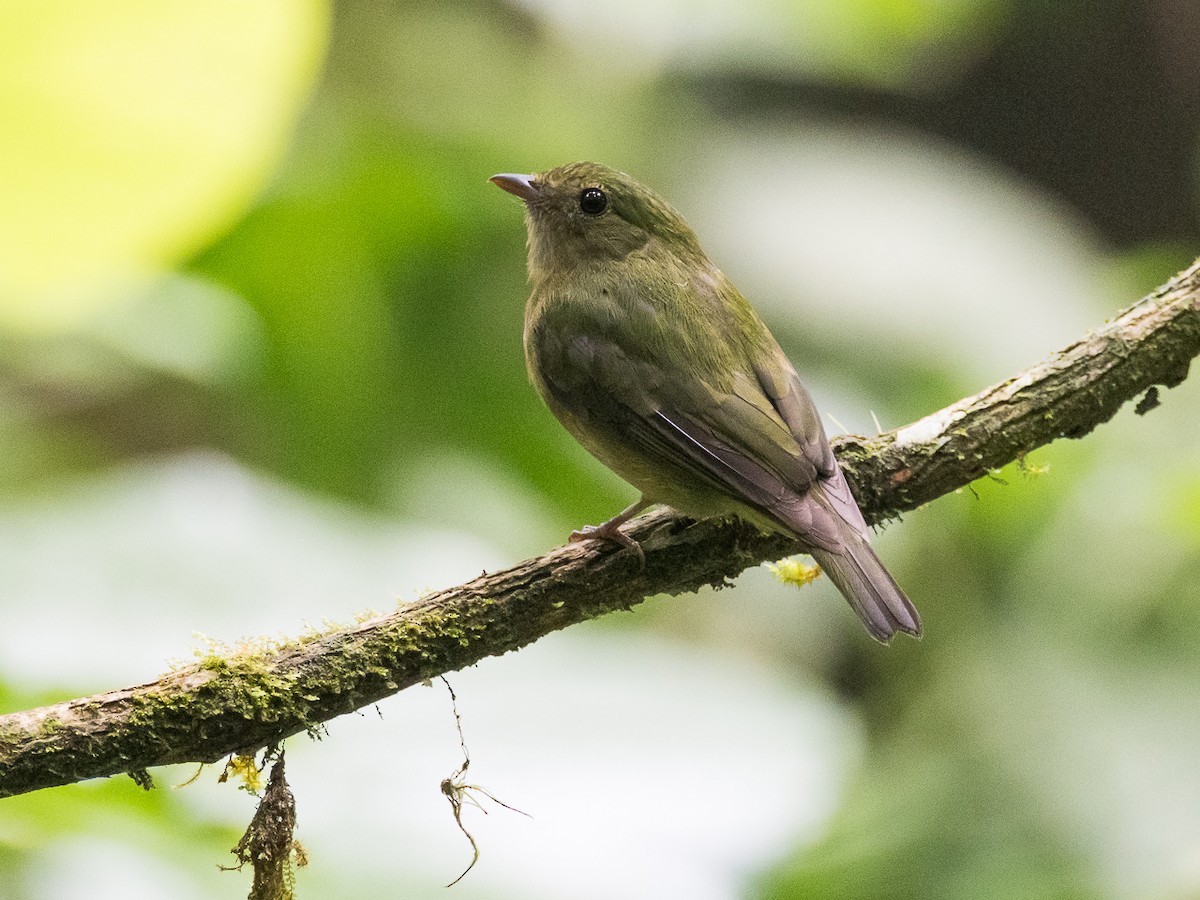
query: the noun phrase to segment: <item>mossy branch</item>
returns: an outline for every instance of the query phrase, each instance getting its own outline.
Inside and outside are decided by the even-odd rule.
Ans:
[[[603,544],[570,545],[404,606],[390,615],[272,648],[209,657],[148,683],[0,717],[0,796],[174,763],[211,761],[270,745],[436,676],[524,646],[553,631],[633,605],[654,594],[690,592],[704,585],[722,586],[745,568],[797,552],[795,543],[733,522],[689,522],[661,510],[639,517],[630,530],[646,550],[642,570],[633,554]],[[1005,381],[908,426],[873,438],[846,437],[833,442],[868,520],[877,522],[933,500],[1060,437],[1082,437],[1139,395],[1139,413],[1157,403],[1157,387],[1180,384],[1200,349],[1200,260],[1168,284],[1045,361]]]

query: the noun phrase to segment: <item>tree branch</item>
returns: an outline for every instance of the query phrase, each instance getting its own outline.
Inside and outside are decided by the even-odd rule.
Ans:
[[[693,522],[659,510],[636,519],[630,530],[645,548],[646,562],[641,570],[634,555],[600,543],[568,545],[501,571],[434,593],[387,616],[285,644],[210,656],[152,682],[0,717],[0,797],[127,771],[143,777],[147,768],[171,763],[211,761],[270,745],[431,678],[519,648],[555,630],[637,604],[649,595],[691,592],[703,585],[723,586],[743,569],[798,552],[794,541],[734,522]],[[1200,353],[1200,263],[1191,268],[1102,327],[1017,376],[896,431],[873,438],[843,437],[833,443],[868,521],[877,522],[937,498],[1060,437],[1081,437],[1112,417],[1126,401],[1144,394],[1138,413],[1157,404],[1157,385],[1172,387],[1185,379],[1190,361]]]

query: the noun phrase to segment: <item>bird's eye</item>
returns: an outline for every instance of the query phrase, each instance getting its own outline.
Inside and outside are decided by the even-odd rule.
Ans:
[[[604,212],[608,205],[608,201],[604,192],[598,188],[585,188],[580,194],[579,203],[580,209],[586,214],[593,216],[597,216]]]

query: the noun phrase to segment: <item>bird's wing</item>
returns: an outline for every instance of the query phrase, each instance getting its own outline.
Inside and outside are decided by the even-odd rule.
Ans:
[[[625,348],[617,339],[597,330],[565,336],[549,331],[537,338],[541,380],[553,399],[585,428],[604,434],[605,439],[677,469],[681,478],[694,478],[782,523],[809,544],[837,553],[842,549],[842,517],[857,529],[861,518],[833,458],[813,404],[783,355],[760,371],[737,372],[723,389],[701,376],[675,381],[654,361]],[[843,512],[842,491],[858,521]]]
[[[775,347],[771,357],[754,365],[755,375],[762,389],[783,420],[807,459],[812,461],[818,472],[818,482],[821,492],[838,515],[855,529],[865,539],[869,539],[869,530],[832,451],[814,403],[790,362],[780,348]]]

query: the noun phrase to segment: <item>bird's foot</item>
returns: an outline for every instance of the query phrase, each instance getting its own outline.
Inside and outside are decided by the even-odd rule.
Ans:
[[[640,544],[620,530],[620,526],[625,520],[617,518],[596,526],[586,526],[570,534],[569,541],[573,543],[589,540],[604,540],[614,543],[631,550],[637,555],[640,568],[645,566],[645,554]]]
[[[640,544],[620,530],[620,526],[653,503],[643,496],[639,501],[633,504],[603,524],[596,526],[586,526],[570,534],[569,539],[572,543],[596,539],[610,541],[635,552],[639,561],[639,568],[645,568],[645,554]]]

